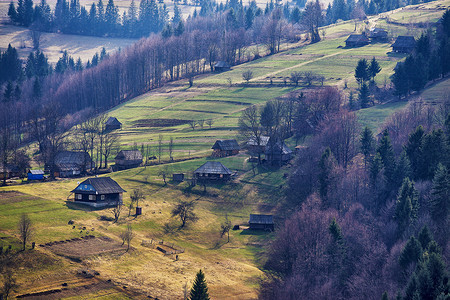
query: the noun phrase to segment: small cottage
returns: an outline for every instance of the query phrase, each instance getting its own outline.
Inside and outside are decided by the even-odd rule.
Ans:
[[[350,48],[355,47],[359,47],[364,46],[369,44],[369,39],[363,34],[351,34],[347,39],[345,42],[346,43],[346,47]]]
[[[114,206],[118,204],[122,204],[123,192],[127,192],[120,187],[118,183],[109,177],[96,177],[94,178],[90,178],[84,181],[78,185],[75,189],[70,192],[74,194],[74,202],[77,203],[87,205],[94,207],[103,207]]]
[[[42,170],[29,170],[27,174],[27,177],[28,181],[35,180],[44,180],[44,171]]]
[[[226,167],[221,163],[216,161],[208,161],[196,170],[194,171],[194,175],[196,179],[201,180],[227,180],[231,178],[232,172]]]
[[[117,155],[115,158],[115,168],[118,170],[122,170],[126,169],[139,167],[142,163],[143,162],[143,158],[142,153],[138,150],[121,150]]]
[[[212,148],[213,150],[212,156],[215,157],[221,157],[230,156],[234,155],[239,154],[240,148],[238,142],[234,139],[231,140],[217,140],[213,146]]]
[[[375,28],[370,29],[369,36],[370,40],[373,42],[386,42],[388,38],[388,32],[385,30],[384,29],[375,27]]]
[[[1,180],[5,179],[5,175],[7,180],[8,179],[15,177],[20,177],[21,175],[21,171],[19,167],[15,165],[11,164],[7,164],[5,168],[3,165],[0,165],[0,180]]]
[[[415,38],[412,36],[398,36],[396,40],[392,46],[394,52],[407,53],[409,53],[413,51],[415,47],[416,43]]]
[[[55,168],[55,177],[71,177],[79,175],[86,172],[86,170],[94,168],[95,164],[92,160],[90,156],[87,152],[69,151],[64,151],[57,153],[54,160]]]
[[[260,153],[264,153],[267,145],[269,141],[270,137],[266,136],[260,136],[259,141],[259,146],[257,139],[254,137],[250,138],[247,143],[247,149],[250,153],[255,154]]]
[[[283,142],[282,141],[278,141],[276,142],[269,142],[266,148],[265,154],[266,160],[270,162],[272,164],[278,164],[280,165],[288,161],[292,158],[293,153],[291,149]]]
[[[120,129],[122,125],[122,123],[118,121],[118,119],[114,117],[109,117],[107,121],[105,123],[105,129],[106,131],[110,131],[118,129]]]
[[[174,173],[172,174],[173,180],[173,181],[178,182],[183,182],[184,180],[184,173]]]
[[[231,69],[231,65],[228,62],[224,61],[218,61],[214,66],[215,73],[216,72],[220,72],[229,71]]]
[[[273,231],[274,227],[273,216],[271,215],[254,214],[250,214],[249,227],[249,229],[254,230],[264,230]]]

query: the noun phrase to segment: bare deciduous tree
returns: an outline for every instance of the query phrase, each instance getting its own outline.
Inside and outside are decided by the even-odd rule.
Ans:
[[[31,237],[33,232],[32,227],[32,223],[28,216],[26,214],[22,214],[19,221],[18,226],[19,235],[22,243],[22,250],[24,251],[26,247],[26,243],[28,242]]]
[[[129,217],[134,206],[138,207],[139,205],[139,201],[145,199],[145,195],[143,193],[141,189],[134,189],[131,194],[130,197],[131,201],[129,207]]]
[[[5,273],[3,275],[3,282],[2,293],[3,299],[7,300],[11,292],[11,291],[15,291],[15,290],[18,286],[14,277],[13,276],[12,271],[9,269],[7,269]]]
[[[170,161],[173,161],[173,156],[174,142],[173,137],[170,137],[169,145],[168,150],[169,157]]]
[[[197,121],[193,120],[191,120],[190,119],[189,124],[193,131],[194,129],[195,131],[195,126],[197,125]]]
[[[214,122],[214,120],[212,119],[208,119],[207,118],[206,123],[209,127],[211,130],[212,125]]]
[[[225,217],[225,222],[221,224],[221,237],[223,237],[226,233],[227,237],[227,242],[229,243],[230,241],[229,232],[231,229],[231,225],[232,227],[231,221],[229,221],[228,216],[227,214]]]
[[[108,158],[111,154],[112,153],[118,149],[119,145],[119,136],[117,133],[113,132],[108,132],[103,135],[103,146],[102,153],[104,157],[104,165],[105,169],[109,167],[107,162]]]
[[[131,242],[133,239],[135,235],[130,224],[129,225],[128,223],[127,228],[124,232],[122,232],[120,236],[122,240],[122,245],[127,244],[127,252],[129,251]]]
[[[297,86],[298,86],[298,82],[301,80],[302,74],[303,73],[299,72],[295,71],[296,72],[292,72],[291,75],[290,79],[292,83],[293,83]]]
[[[122,203],[118,202],[116,206],[112,209],[112,212],[114,216],[114,223],[117,223],[119,219],[122,209]]]
[[[158,137],[158,160],[159,164],[161,163],[161,159],[163,151],[163,146],[162,142],[163,140],[163,136],[161,133]]]
[[[239,133],[241,137],[247,141],[252,140],[256,147],[256,148],[260,148],[261,144],[261,138],[263,130],[262,126],[260,126],[260,115],[257,106],[253,105],[244,110],[238,122],[239,126]],[[258,158],[258,162],[261,163],[261,152],[257,151]]]
[[[242,78],[247,82],[248,85],[249,81],[253,78],[253,72],[250,70],[246,70],[248,71],[244,71],[242,74]]]
[[[178,217],[182,223],[181,228],[185,227],[186,223],[189,222],[194,222],[198,220],[198,218],[194,212],[193,211],[195,206],[195,202],[193,201],[180,201],[175,207],[172,211],[172,216],[174,217]]]

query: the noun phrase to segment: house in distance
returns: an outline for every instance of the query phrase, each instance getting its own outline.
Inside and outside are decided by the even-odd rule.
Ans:
[[[204,164],[194,171],[194,175],[197,180],[227,180],[231,178],[232,172],[226,167],[221,163],[216,161],[209,161]]]
[[[74,193],[74,197],[73,201],[76,203],[87,205],[98,208],[99,207],[103,207],[114,206],[122,203],[123,195],[126,191],[120,187],[118,183],[109,177],[96,177],[87,179],[78,185],[71,193]]]
[[[249,229],[254,230],[264,230],[273,231],[274,229],[273,215],[254,214],[250,214],[249,225]]]
[[[416,42],[414,37],[412,36],[398,36],[396,40],[392,46],[394,52],[408,53],[412,52],[415,47]]]
[[[363,34],[351,34],[347,39],[345,42],[347,48],[358,47],[364,46],[369,44],[369,39]]]
[[[117,155],[115,158],[115,168],[118,170],[122,170],[126,169],[139,167],[142,163],[143,162],[143,158],[142,153],[138,150],[121,150]]]
[[[55,167],[55,177],[71,177],[79,175],[87,170],[96,167],[90,156],[87,152],[69,151],[63,151],[56,154],[54,161]]]
[[[231,69],[231,65],[228,62],[224,61],[218,61],[214,66],[215,73],[216,72],[222,72],[229,71]]]
[[[388,32],[385,30],[384,29],[375,27],[376,28],[371,28],[369,33],[369,37],[372,42],[386,42],[388,38]]]
[[[239,154],[240,148],[239,144],[238,143],[235,139],[230,139],[232,140],[217,140],[213,146],[212,148],[213,150],[212,156],[215,157],[221,157],[230,156],[234,155]]]
[[[122,125],[122,123],[118,121],[118,119],[114,117],[109,117],[107,121],[106,121],[104,125],[105,125],[105,129],[106,131],[110,131],[118,129],[120,129]]]
[[[277,164],[281,165],[291,159],[293,155],[293,151],[282,141],[278,141],[274,142],[270,141],[266,147],[265,154],[266,160],[272,164]]]
[[[27,177],[28,181],[35,180],[44,180],[44,171],[42,170],[29,170],[27,174]]]

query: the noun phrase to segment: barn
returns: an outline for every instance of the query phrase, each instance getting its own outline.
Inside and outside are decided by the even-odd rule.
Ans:
[[[123,193],[125,190],[120,187],[118,183],[109,177],[96,177],[87,179],[78,185],[75,189],[70,192],[74,194],[73,202],[77,203],[87,205],[98,208],[99,207],[103,207],[114,206],[122,203]]]
[[[398,36],[396,40],[392,46],[394,52],[409,53],[413,51],[415,47],[416,42],[414,37],[412,36]]]
[[[369,36],[370,40],[373,42],[386,42],[388,38],[388,32],[385,30],[384,29],[375,27],[375,28],[370,29]]]
[[[280,165],[288,161],[292,158],[293,154],[293,152],[285,143],[281,141],[273,142],[270,141],[266,147],[265,156],[267,161],[271,163],[272,164],[278,164]]]
[[[54,176],[59,177],[71,177],[79,175],[83,173],[87,170],[95,167],[95,164],[92,160],[90,156],[87,152],[69,151],[63,151],[58,153],[55,157],[54,162],[56,168]]]
[[[105,129],[106,131],[110,131],[114,130],[119,129],[121,128],[122,124],[117,118],[113,117],[109,117],[107,121],[106,121],[104,125],[105,125]]]
[[[361,34],[351,34],[347,39],[345,42],[346,43],[346,47],[350,48],[355,47],[359,47],[364,46],[369,44],[369,40],[365,35]]]
[[[142,153],[138,150],[121,150],[117,155],[115,158],[115,168],[118,170],[122,170],[126,169],[139,167],[142,163],[143,161],[143,157]]]
[[[216,72],[222,72],[227,71],[231,69],[231,65],[225,61],[218,61],[214,66],[215,73]]]
[[[226,167],[221,163],[216,161],[208,161],[196,170],[194,171],[194,175],[196,179],[201,180],[227,180],[231,178],[231,176],[232,172]]]
[[[239,154],[240,148],[239,144],[238,143],[235,139],[230,139],[232,140],[217,140],[213,146],[212,148],[213,150],[212,156],[215,157],[224,157]]]
[[[274,229],[273,215],[254,214],[250,214],[249,227],[249,229],[256,230],[264,230],[273,231]]]

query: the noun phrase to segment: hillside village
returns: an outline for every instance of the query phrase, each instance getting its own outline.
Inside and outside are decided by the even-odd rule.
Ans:
[[[450,2],[446,0],[397,3],[390,1],[351,2],[347,0],[328,3],[294,1],[287,3],[177,1],[170,3],[146,1],[164,17],[145,19],[132,3],[108,1],[107,11],[117,14],[114,22],[106,18],[87,31],[102,2],[92,5],[90,12],[79,2],[40,3],[33,18],[11,1],[0,31],[30,31],[23,48],[8,34],[0,38],[0,160],[0,298],[63,299],[445,299],[449,297],[450,105],[448,73],[450,69]],[[68,46],[82,36],[129,43],[110,52],[88,45]],[[68,52],[61,49],[55,58],[51,44],[55,35],[67,40]],[[41,32],[43,46],[33,49],[34,31]],[[64,8],[67,4],[67,23],[60,20]],[[79,59],[76,48],[90,53]],[[79,19],[72,17],[79,6]]]

